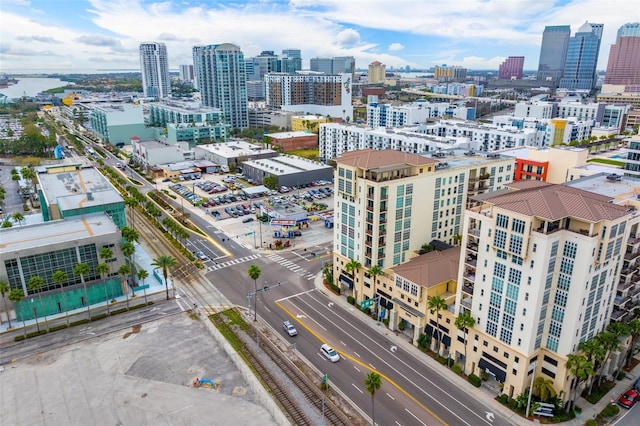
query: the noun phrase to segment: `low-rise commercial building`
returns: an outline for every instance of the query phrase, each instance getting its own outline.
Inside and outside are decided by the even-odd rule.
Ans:
[[[220,166],[237,166],[247,161],[252,160],[274,157],[278,155],[276,151],[264,148],[260,145],[249,143],[243,140],[232,140],[227,142],[212,144],[199,145],[195,147],[195,155],[196,159],[203,159],[208,160]]]
[[[333,168],[325,164],[304,158],[290,155],[281,155],[276,157],[263,158],[254,160],[244,161],[242,165],[243,174],[248,178],[254,179],[259,182],[263,182],[266,177],[272,175],[276,177],[278,182],[278,186],[294,187],[320,180],[332,181],[333,175]]]

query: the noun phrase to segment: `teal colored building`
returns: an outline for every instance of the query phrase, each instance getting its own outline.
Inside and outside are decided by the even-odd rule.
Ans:
[[[91,116],[91,125],[93,133],[101,139],[114,145],[123,144],[130,145],[130,139],[134,136],[144,139],[155,137],[157,133],[156,129],[149,127],[145,125],[142,105],[131,103],[119,103],[117,104],[93,105]]]

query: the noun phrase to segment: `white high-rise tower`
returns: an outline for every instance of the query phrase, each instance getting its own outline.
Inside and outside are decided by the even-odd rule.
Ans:
[[[171,90],[170,78],[167,53],[166,47],[164,43],[146,42],[141,44],[139,49],[144,96],[150,98],[164,98],[170,96]]]

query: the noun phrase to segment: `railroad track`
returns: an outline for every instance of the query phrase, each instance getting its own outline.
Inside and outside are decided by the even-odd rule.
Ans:
[[[354,423],[334,404],[327,398],[323,398],[322,392],[299,370],[269,341],[263,338],[260,342],[260,347],[269,357],[272,361],[288,378],[302,394],[311,406],[322,413],[324,400],[324,420],[327,425],[348,426]],[[314,425],[319,422],[310,420],[291,395],[288,387],[277,381],[274,375],[246,344],[242,349],[243,354],[262,380],[264,384],[271,392],[293,424],[298,425]],[[207,317],[220,311],[211,305],[208,295],[220,293],[218,289],[202,275],[195,265],[186,260],[184,264],[183,278],[189,284],[194,284],[195,280],[205,291],[199,290],[198,285],[189,285],[190,291],[199,304],[199,309],[203,310]],[[157,241],[150,241],[150,234],[158,240],[162,241],[163,249],[168,251],[180,261],[185,259],[181,252],[170,244],[164,242],[163,235],[158,229],[145,218],[145,226],[151,233],[141,232],[141,236],[155,249],[159,249]],[[256,339],[256,330],[253,326],[247,332],[251,339]],[[218,302],[219,308],[225,307],[221,298]]]

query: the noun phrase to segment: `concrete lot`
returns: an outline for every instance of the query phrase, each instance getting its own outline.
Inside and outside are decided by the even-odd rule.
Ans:
[[[271,425],[275,423],[268,411],[256,403],[256,396],[231,360],[210,335],[202,321],[193,320],[184,313],[130,329],[95,338],[2,366],[0,374],[0,425],[216,425]],[[209,378],[220,385],[217,389],[192,387],[194,377]]]

